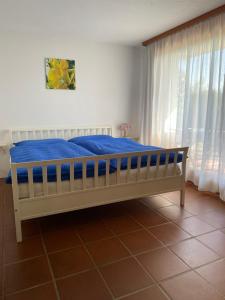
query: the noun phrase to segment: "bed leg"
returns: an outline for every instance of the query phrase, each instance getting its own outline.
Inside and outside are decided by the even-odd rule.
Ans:
[[[183,190],[180,190],[180,206],[183,207],[184,207],[185,201],[185,188],[181,189]]]
[[[22,242],[22,227],[21,220],[16,216],[16,212],[15,214],[15,218],[16,234],[16,239],[18,243],[21,242]]]

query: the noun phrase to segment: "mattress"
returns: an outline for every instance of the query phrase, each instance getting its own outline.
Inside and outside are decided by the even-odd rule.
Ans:
[[[19,199],[29,198],[29,185],[26,183],[21,183],[18,185],[19,189]],[[181,167],[178,163],[175,168],[173,164],[169,164],[167,170],[166,176],[177,176],[181,174]],[[43,196],[43,183],[34,183],[34,196]],[[56,194],[57,188],[56,182],[48,182],[48,192],[51,196],[51,194]],[[127,170],[121,170],[119,178],[120,184],[127,183]],[[137,169],[131,169],[128,182],[129,183],[135,182],[137,177]],[[74,179],[74,185],[73,190],[78,191],[82,190],[82,179]],[[70,192],[70,181],[65,179],[62,183],[62,192]],[[94,186],[94,179],[95,178],[91,177],[86,179],[86,189],[93,188]],[[109,185],[113,185],[116,184],[116,174],[112,172],[109,176]],[[103,187],[106,182],[106,176],[102,176],[98,177],[98,187]],[[158,170],[158,177],[165,177],[165,166],[161,165]],[[147,174],[147,169],[148,168],[144,167],[140,169],[140,179],[145,179]],[[149,169],[149,178],[153,178],[156,171],[156,167],[152,165]]]

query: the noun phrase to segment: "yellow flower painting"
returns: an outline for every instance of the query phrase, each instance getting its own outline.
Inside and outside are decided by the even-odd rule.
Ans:
[[[45,60],[46,74],[46,88],[49,89],[64,89],[75,90],[76,86],[75,75],[75,60],[60,59],[54,58],[46,58]]]

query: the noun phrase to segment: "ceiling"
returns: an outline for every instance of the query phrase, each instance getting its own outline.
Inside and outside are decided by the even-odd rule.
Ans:
[[[225,0],[0,0],[0,32],[25,32],[56,35],[61,34],[65,34],[75,38],[77,37],[99,41],[128,45],[138,45],[143,41],[178,25],[221,5],[225,4]]]

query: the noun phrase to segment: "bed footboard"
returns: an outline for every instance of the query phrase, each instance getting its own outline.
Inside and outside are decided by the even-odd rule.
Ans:
[[[17,239],[18,242],[22,241],[21,221],[24,220],[74,210],[110,203],[163,193],[178,190],[180,191],[180,205],[184,207],[185,193],[185,183],[186,163],[188,147],[180,148],[164,149],[155,151],[133,152],[119,154],[105,155],[58,160],[23,163],[11,163],[13,197]],[[19,195],[18,168],[25,168],[28,172],[28,178],[29,196],[25,199],[20,199]],[[33,174],[33,167],[42,167],[42,185],[43,195],[36,195],[35,190]],[[51,165],[56,165],[56,193],[50,194],[48,188],[48,180],[47,167]],[[80,162],[82,163],[82,187],[78,190],[74,190],[74,183],[77,179],[74,176],[74,164]],[[61,173],[62,165],[69,164],[69,191],[64,192],[62,188],[63,183]],[[94,162],[93,186],[90,188],[87,184],[87,164],[90,160]],[[105,177],[104,184],[99,185],[100,177],[98,171],[99,161],[105,160]],[[115,182],[110,183],[110,161],[116,162],[115,178]],[[127,168],[122,172],[126,172],[125,181],[121,182],[121,161],[125,159],[127,162]],[[145,166],[146,170],[144,178],[141,176],[142,162],[143,156],[147,162]],[[154,172],[150,172],[152,157],[156,157]],[[160,165],[160,157],[165,154],[164,166]],[[137,164],[135,168],[132,167],[132,159],[135,157]],[[178,163],[178,155],[182,152],[182,161]],[[170,164],[173,168],[172,173],[167,171]],[[173,162],[170,161],[170,154],[174,152]],[[131,180],[131,173],[135,173],[135,180]],[[178,164],[181,168],[179,173],[177,173]],[[163,167],[163,173],[158,171]]]

